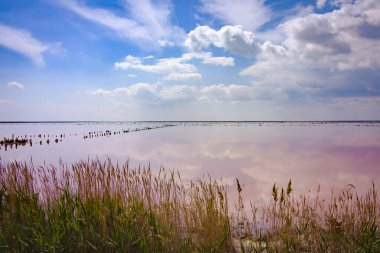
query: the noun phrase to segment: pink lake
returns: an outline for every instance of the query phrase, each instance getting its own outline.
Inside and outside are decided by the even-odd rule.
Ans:
[[[57,165],[60,158],[66,163],[95,158],[104,159],[109,157],[112,161],[122,163],[128,161],[132,167],[151,165],[153,172],[162,167],[166,169],[179,171],[183,181],[196,180],[207,176],[220,180],[234,190],[237,177],[244,186],[245,199],[262,203],[271,198],[271,188],[274,183],[284,188],[290,178],[293,182],[295,194],[314,192],[320,184],[322,196],[329,196],[333,187],[337,192],[350,184],[354,185],[359,193],[365,192],[374,181],[378,190],[380,183],[380,122],[186,122],[73,122],[69,123],[0,123],[0,140],[18,136],[32,140],[32,145],[6,147],[1,146],[0,155],[2,163],[14,160],[32,161],[37,165],[48,164]],[[111,132],[111,136],[99,136],[100,132],[104,133],[107,129]],[[88,138],[90,133],[97,133],[99,137]],[[170,127],[155,128],[166,124],[175,125]],[[154,128],[141,131],[133,131],[147,128]],[[49,139],[49,144],[45,143]]]

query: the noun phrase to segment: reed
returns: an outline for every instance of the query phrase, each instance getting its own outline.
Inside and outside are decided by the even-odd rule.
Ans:
[[[380,233],[379,228],[380,204],[378,195],[373,182],[367,193],[362,196],[358,195],[354,186],[350,184],[339,194],[332,193],[330,200],[321,199],[319,195],[320,189],[317,190],[316,197],[311,197],[310,193],[296,197],[292,196],[292,184],[290,180],[286,189],[273,186],[272,191],[273,198],[268,205],[257,208],[251,204],[252,217],[248,224],[249,228],[241,241],[250,242],[246,244],[245,251],[258,252],[360,252],[372,253],[380,252]]]
[[[61,164],[60,168],[51,167],[35,167],[31,164],[13,162],[0,166],[0,251],[21,252],[45,251],[54,252],[62,251],[77,252],[99,251],[104,252],[192,252],[197,251],[206,252],[231,251],[231,240],[226,196],[224,188],[212,180],[195,182],[185,187],[178,174],[161,169],[157,175],[153,175],[150,168],[130,169],[127,163],[121,166],[110,161],[93,160],[75,163],[69,168]]]
[[[77,162],[68,167],[61,162],[58,168],[51,166],[35,166],[31,163],[20,162],[0,163],[0,252],[94,252],[234,252],[238,251],[247,252],[380,252],[379,212],[379,198],[373,183],[367,194],[361,196],[357,194],[354,186],[350,185],[341,193],[332,195],[330,201],[326,201],[317,196],[312,198],[310,194],[294,197],[292,191],[292,181],[283,189],[275,185],[271,188],[273,198],[266,206],[257,207],[251,203],[251,213],[245,214],[250,210],[245,207],[241,194],[244,190],[237,179],[237,193],[240,199],[236,210],[229,210],[226,187],[209,178],[184,184],[179,173],[162,169],[155,173],[148,168],[129,168],[128,163],[120,165],[107,160],[89,160]]]

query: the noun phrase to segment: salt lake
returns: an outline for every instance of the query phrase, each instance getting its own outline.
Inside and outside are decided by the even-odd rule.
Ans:
[[[28,140],[22,145],[0,145],[0,161],[4,163],[15,160],[28,162],[33,161],[34,165],[59,165],[60,159],[68,165],[79,160],[96,159],[110,159],[114,162],[123,163],[128,161],[131,167],[145,167],[150,166],[153,171],[157,171],[162,167],[168,170],[180,171],[182,181],[196,180],[209,177],[219,180],[235,190],[236,178],[244,185],[243,195],[247,199],[260,202],[271,198],[271,186],[275,183],[281,187],[285,187],[288,181],[292,180],[295,194],[314,192],[320,187],[320,194],[327,196],[331,194],[331,190],[338,191],[350,184],[354,185],[359,194],[365,192],[374,181],[376,185],[380,185],[380,122],[376,121],[367,122],[54,122],[0,123],[0,140],[16,138]]]

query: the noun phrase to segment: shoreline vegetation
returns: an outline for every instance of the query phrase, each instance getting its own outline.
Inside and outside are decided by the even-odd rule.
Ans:
[[[69,166],[62,164],[57,168],[50,166],[36,166],[31,163],[19,162],[0,163],[0,252],[95,252],[252,252],[380,252],[380,207],[379,198],[373,182],[366,194],[358,196],[353,185],[348,185],[345,190],[327,200],[317,197],[312,198],[309,194],[294,196],[292,192],[292,182],[282,189],[275,184],[272,188],[272,198],[266,205],[257,207],[253,204],[245,208],[241,194],[243,190],[238,180],[236,182],[238,201],[236,210],[231,210],[226,187],[215,180],[208,178],[184,184],[179,173],[162,169],[155,173],[148,168],[130,168],[127,163],[121,165],[112,163],[109,159],[104,161],[96,160],[80,161]]]

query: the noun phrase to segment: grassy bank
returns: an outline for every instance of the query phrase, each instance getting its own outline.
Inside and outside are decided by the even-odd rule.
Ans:
[[[348,186],[345,191],[327,201],[306,195],[293,198],[291,181],[285,189],[280,189],[274,184],[272,191],[273,198],[267,206],[257,207],[253,205],[244,208],[240,194],[242,189],[237,180],[237,193],[239,197],[238,210],[228,210],[229,206],[225,187],[210,179],[197,181],[186,185],[181,182],[180,174],[163,170],[153,174],[149,169],[130,169],[127,164],[120,166],[108,160],[102,161],[95,160],[76,163],[68,167],[35,167],[31,164],[16,162],[0,165],[0,251],[93,252],[226,252],[241,251],[264,252],[380,252],[379,211],[379,199],[373,184],[365,196],[356,196],[354,186]]]

